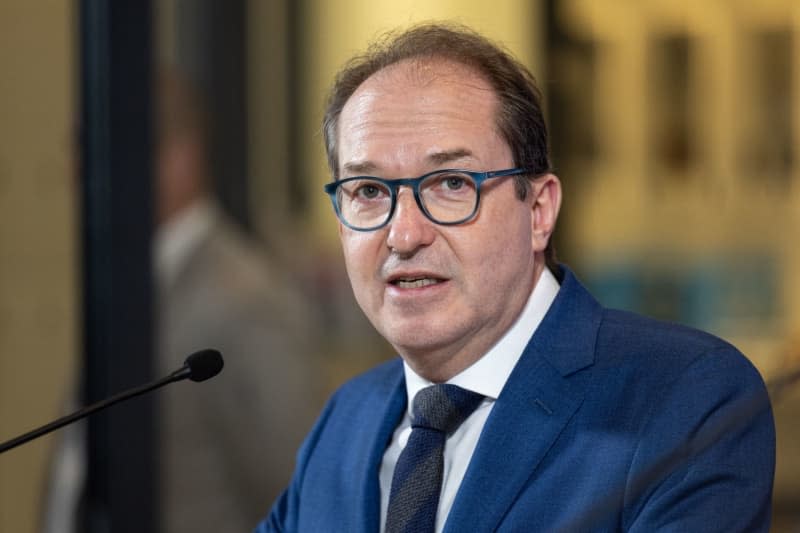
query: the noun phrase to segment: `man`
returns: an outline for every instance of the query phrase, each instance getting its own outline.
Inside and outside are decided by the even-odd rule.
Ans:
[[[353,292],[364,313],[401,356],[345,384],[332,398],[299,452],[294,479],[257,531],[547,531],[592,529],[598,531],[767,531],[774,464],[774,428],[769,408],[715,440],[714,444],[684,458],[664,476],[649,472],[664,456],[743,410],[739,401],[767,401],[762,380],[746,359],[729,344],[700,332],[600,307],[566,267],[556,264],[550,241],[561,205],[561,184],[550,170],[539,94],[531,75],[506,53],[467,29],[425,24],[385,41],[347,65],[334,83],[325,118],[326,147],[334,182],[326,186],[339,219],[339,232]]]
[[[157,290],[159,375],[180,367],[187,354],[206,347],[218,348],[227,359],[223,375],[194,390],[173,386],[161,392],[160,486],[163,498],[161,525],[165,533],[218,533],[247,531],[263,512],[263,500],[277,497],[292,473],[291,455],[312,423],[318,399],[313,383],[312,339],[309,335],[317,323],[300,293],[276,264],[226,216],[213,199],[202,100],[181,74],[165,70],[159,82],[159,132],[157,186],[157,230],[153,241]],[[291,412],[284,408],[284,401],[292,404]]]

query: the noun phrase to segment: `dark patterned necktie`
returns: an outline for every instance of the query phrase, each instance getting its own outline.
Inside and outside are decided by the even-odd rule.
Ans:
[[[418,392],[413,402],[412,432],[406,446],[400,455],[393,475],[387,515],[386,533],[430,533],[434,531],[443,473],[443,453],[446,440],[477,407],[485,396],[448,384],[440,384],[427,387]]]

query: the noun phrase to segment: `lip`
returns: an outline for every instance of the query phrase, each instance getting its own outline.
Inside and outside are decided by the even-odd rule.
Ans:
[[[411,295],[420,295],[426,293],[431,293],[442,289],[449,281],[447,278],[435,273],[427,271],[406,271],[402,272],[395,272],[385,278],[387,291],[394,296]]]
[[[432,279],[440,281],[447,281],[446,277],[430,271],[420,270],[396,271],[385,276],[385,282],[394,286],[399,281],[404,280],[408,281],[424,279]]]

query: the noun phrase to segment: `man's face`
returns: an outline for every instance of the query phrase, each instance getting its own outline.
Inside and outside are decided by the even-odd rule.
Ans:
[[[535,238],[534,194],[522,202],[516,195],[512,177],[487,180],[481,191],[481,206],[476,218],[459,226],[440,226],[427,219],[417,206],[410,188],[400,188],[394,216],[387,226],[372,232],[358,232],[340,225],[339,230],[347,268],[356,299],[370,321],[418,373],[433,381],[447,380],[480,358],[510,327],[525,304],[541,266],[534,253],[543,249]],[[414,177],[439,169],[452,168],[480,171],[507,169],[515,166],[510,149],[497,131],[494,120],[498,102],[489,85],[464,66],[437,60],[420,64],[405,61],[378,72],[361,85],[342,109],[338,129],[340,176],[370,175],[390,179]]]

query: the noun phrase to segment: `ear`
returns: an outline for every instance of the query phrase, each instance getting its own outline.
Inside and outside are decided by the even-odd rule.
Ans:
[[[533,210],[532,223],[532,243],[534,251],[539,252],[544,251],[555,228],[561,204],[562,194],[560,180],[554,174],[548,173],[531,181],[531,206]]]

